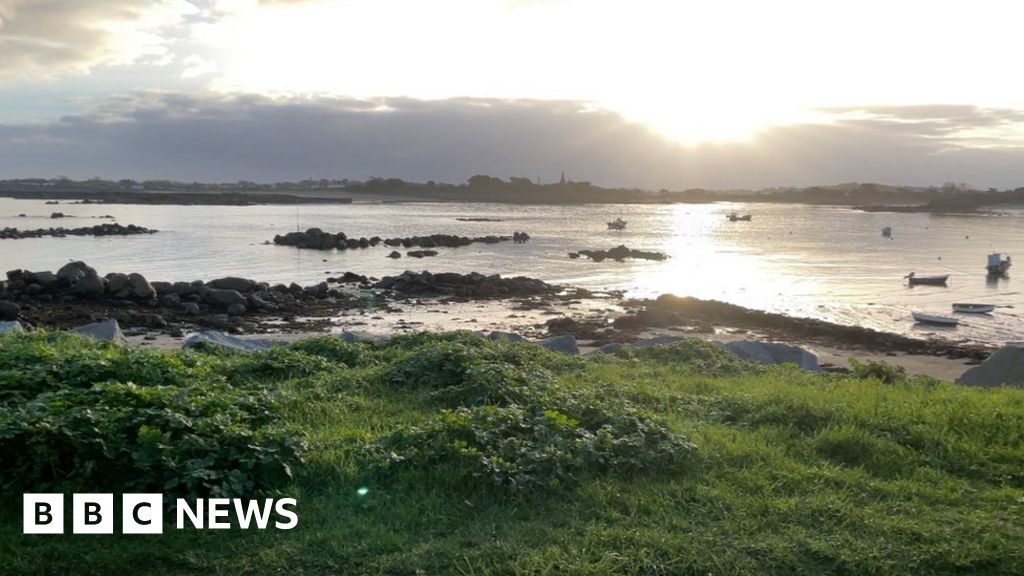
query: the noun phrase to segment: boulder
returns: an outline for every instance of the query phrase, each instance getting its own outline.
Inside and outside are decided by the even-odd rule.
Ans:
[[[227,307],[227,313],[232,316],[238,316],[242,315],[246,313],[247,309],[246,305],[241,303],[233,303]]]
[[[18,319],[20,312],[20,306],[13,302],[0,300],[0,321],[12,321]]]
[[[579,355],[579,349],[575,337],[568,335],[562,335],[539,341],[538,344],[543,347],[553,351],[571,355]]]
[[[593,352],[596,354],[613,354],[628,346],[626,344],[618,342],[611,342],[603,345]]]
[[[102,296],[105,290],[106,280],[97,274],[96,270],[82,262],[77,261],[64,265],[57,273],[57,278],[69,285],[71,292],[88,298],[98,298]]]
[[[742,340],[726,344],[726,348],[735,355],[745,359],[765,364],[774,364],[793,363],[806,370],[816,371],[820,369],[815,355],[799,347],[775,343]]]
[[[982,363],[967,370],[956,380],[958,384],[985,387],[992,387],[1004,385],[1020,387],[1024,385],[1024,341],[1008,343],[994,353]]]
[[[103,321],[92,323],[72,328],[71,331],[80,335],[99,340],[109,341],[118,344],[126,344],[125,338],[116,320],[111,319]]]
[[[195,347],[201,343],[211,344],[231,349],[249,352],[254,351],[264,350],[273,344],[271,341],[258,339],[245,339],[229,335],[225,333],[217,331],[204,331],[189,335],[182,344],[182,348],[186,349]]]
[[[148,299],[156,296],[156,291],[142,275],[137,273],[132,273],[128,275],[128,287],[130,290],[132,296],[138,299]]]
[[[253,280],[237,277],[225,277],[208,282],[209,287],[229,290],[233,290],[242,293],[247,292],[254,288],[255,284]]]
[[[106,275],[107,284],[106,288],[109,293],[118,297],[123,297],[127,296],[129,289],[129,276],[126,274],[114,272]]]
[[[0,322],[0,333],[11,332],[23,332],[24,330],[22,326],[19,322],[15,321],[7,321],[5,322]]]
[[[205,293],[204,300],[209,303],[226,308],[234,304],[241,304],[244,306],[247,302],[246,298],[239,292],[235,290],[215,288],[208,288]]]
[[[199,305],[195,303],[190,302],[186,303],[182,306],[182,313],[186,315],[198,315],[200,311]]]

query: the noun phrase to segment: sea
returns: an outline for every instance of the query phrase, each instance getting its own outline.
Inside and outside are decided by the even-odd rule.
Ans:
[[[139,272],[151,280],[207,280],[231,275],[271,282],[311,284],[345,271],[376,277],[397,274],[409,269],[527,276],[597,291],[620,290],[633,297],[652,297],[665,293],[725,301],[756,309],[873,328],[911,336],[994,345],[1024,339],[1024,211],[1009,209],[976,215],[864,212],[844,207],[758,203],[539,206],[480,203],[363,203],[323,205],[179,206],[62,203],[48,206],[44,201],[0,198],[0,228],[82,227],[113,221],[159,229],[154,235],[0,240],[0,269],[55,270],[71,260],[83,260],[101,272]],[[528,232],[529,243],[474,244],[458,248],[440,248],[437,257],[389,259],[389,247],[334,251],[301,250],[269,243],[275,235],[315,227],[356,237],[402,237],[440,233],[474,236]],[[979,302],[999,305],[991,315],[960,315],[960,327],[944,328],[914,323],[911,311],[950,315],[953,302]],[[668,254],[664,261],[569,259],[568,252],[613,248],[620,245]],[[1014,254],[1021,261],[1006,277],[992,278],[984,270],[988,253]],[[919,275],[949,274],[948,286],[908,286],[905,276],[912,271]],[[609,230],[605,223],[619,217],[629,222],[623,231]],[[752,214],[750,222],[729,222],[728,213]],[[466,222],[459,218],[490,218],[499,222]],[[64,212],[68,218],[50,219],[54,211]],[[880,232],[886,225],[894,230],[890,238]]]

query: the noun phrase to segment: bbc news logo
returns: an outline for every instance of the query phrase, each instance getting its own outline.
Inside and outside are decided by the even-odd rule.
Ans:
[[[232,512],[238,528],[247,529],[251,526],[262,530],[271,527],[284,530],[293,529],[298,523],[298,517],[294,509],[298,503],[292,498],[253,500],[220,498],[198,499],[192,504],[179,497],[175,505],[176,528],[180,530],[190,527],[196,529],[231,529]],[[122,494],[120,508],[121,534],[162,534],[164,527],[163,495],[156,493]],[[72,496],[72,534],[113,534],[116,515],[113,494],[77,493]],[[23,534],[63,534],[65,528],[64,513],[65,495],[58,493],[25,493],[23,503]]]

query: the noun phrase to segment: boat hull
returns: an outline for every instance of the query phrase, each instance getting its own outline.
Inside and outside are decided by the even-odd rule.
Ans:
[[[938,316],[929,315],[915,312],[911,314],[915,321],[922,323],[945,326],[957,326],[959,322],[958,319]]]
[[[954,303],[952,306],[953,311],[959,313],[964,313],[985,314],[990,313],[995,310],[996,305],[980,304]]]

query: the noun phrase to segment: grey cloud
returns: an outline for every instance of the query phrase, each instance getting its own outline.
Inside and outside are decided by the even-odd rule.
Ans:
[[[921,123],[888,121],[883,118],[842,119],[830,124],[805,124],[772,128],[745,142],[681,146],[607,111],[595,111],[581,102],[469,99],[426,101],[401,98],[363,99],[275,99],[259,96],[221,96],[148,93],[111,99],[91,112],[40,124],[0,124],[0,177],[43,176],[165,178],[185,180],[273,180],[312,177],[350,177],[391,176],[415,180],[462,181],[476,173],[555,179],[563,169],[570,177],[604,185],[655,188],[755,188],[871,180],[896,184],[941,184],[950,180],[981,186],[1014,187],[1024,184],[1024,148],[1009,146],[970,149],[935,133],[944,134],[923,111]]]
[[[181,0],[0,0],[0,78],[15,76],[29,77],[48,76],[85,71],[118,55],[110,53],[114,37],[97,24],[103,21],[137,23],[153,10],[163,10],[168,19],[164,24],[173,25],[195,7]]]

